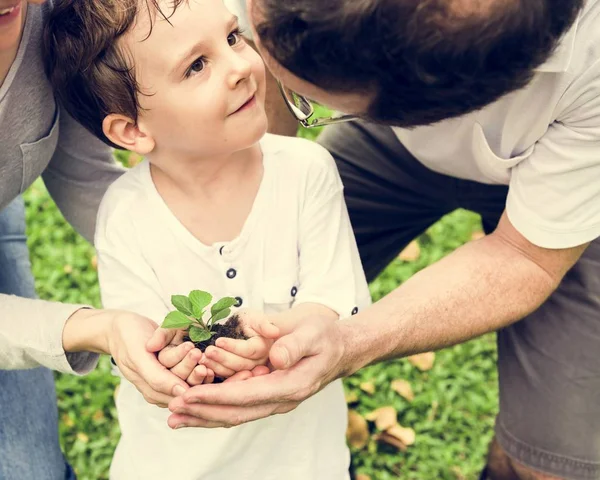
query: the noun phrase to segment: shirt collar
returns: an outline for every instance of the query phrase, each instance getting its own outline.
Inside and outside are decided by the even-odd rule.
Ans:
[[[537,72],[565,72],[569,67],[574,50],[577,30],[580,18],[580,16],[578,16],[571,28],[564,34],[550,58],[536,69]]]

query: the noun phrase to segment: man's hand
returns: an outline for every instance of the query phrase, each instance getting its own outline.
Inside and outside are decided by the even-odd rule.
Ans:
[[[169,417],[168,423],[171,428],[192,427],[230,427],[279,413],[285,413],[291,411],[304,400],[318,392],[328,384],[346,373],[345,367],[341,362],[344,355],[344,341],[341,327],[342,323],[327,317],[315,317],[300,320],[294,325],[287,325],[286,334],[273,344],[269,358],[272,365],[277,370],[269,374],[251,378],[243,382],[229,382],[218,385],[204,385],[191,388],[180,397],[170,402],[169,407],[174,414]]]
[[[211,346],[206,349],[202,364],[214,371],[216,375],[225,378],[232,377],[236,372],[251,371],[257,366],[266,365],[269,358],[269,353],[275,339],[280,336],[280,329],[270,322],[268,316],[261,312],[245,310],[237,314],[244,334],[248,340],[226,338],[222,337],[216,340],[216,346]]]

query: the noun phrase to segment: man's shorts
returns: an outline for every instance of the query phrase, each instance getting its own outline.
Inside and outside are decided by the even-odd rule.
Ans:
[[[500,407],[495,430],[497,440],[509,456],[531,468],[568,480],[585,480],[600,479],[600,240],[596,240],[567,274],[555,293],[535,313],[497,333],[500,394]],[[422,165],[401,145],[390,128],[356,122],[327,127],[319,141],[335,156],[344,184],[347,204],[367,278],[371,280],[412,240],[442,216],[458,208],[465,208],[481,214],[485,230],[490,233],[495,227],[505,207],[507,187],[475,183],[435,173]]]

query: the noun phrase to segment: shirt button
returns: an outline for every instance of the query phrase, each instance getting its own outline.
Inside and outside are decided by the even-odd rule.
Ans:
[[[240,307],[243,303],[243,299],[240,297],[235,297],[236,301],[235,307]]]
[[[232,279],[236,277],[237,273],[237,272],[235,269],[231,268],[227,270],[226,275],[229,279]]]
[[[291,296],[294,297],[297,295],[297,291],[298,291],[296,286],[293,286],[291,290]]]
[[[220,247],[219,250],[219,254],[222,255],[223,255],[223,253],[224,245]]]
[[[351,313],[353,315],[357,314],[359,310],[358,311],[358,307],[354,307]]]

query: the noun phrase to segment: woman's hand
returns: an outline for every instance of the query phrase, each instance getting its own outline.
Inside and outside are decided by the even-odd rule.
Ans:
[[[63,348],[67,352],[89,351],[111,355],[122,373],[142,394],[148,403],[164,407],[175,397],[180,395],[190,388],[188,384],[161,364],[153,352],[161,350],[170,343],[164,339],[156,338],[153,345],[157,350],[148,350],[147,344],[158,327],[155,322],[145,317],[125,311],[111,310],[80,309],[69,318],[63,331]]]

